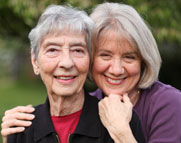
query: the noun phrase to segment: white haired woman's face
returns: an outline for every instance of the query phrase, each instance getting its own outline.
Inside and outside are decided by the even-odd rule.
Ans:
[[[86,34],[80,33],[72,32],[65,30],[58,34],[59,35],[53,33],[48,35],[42,40],[37,59],[32,58],[32,62],[35,73],[36,73],[37,68],[39,71],[42,79],[47,89],[49,95],[50,94],[61,96],[70,96],[82,92],[85,81],[86,80],[89,69],[90,57],[88,51],[85,35]]]
[[[137,50],[131,46],[131,45],[127,39],[119,36],[121,35],[114,31],[115,30],[111,31],[110,30],[106,32],[101,34],[98,40],[98,46],[96,50],[95,48],[95,53],[93,63],[93,67],[92,71],[93,77],[95,81],[99,88],[103,90],[103,91],[107,96],[112,93],[121,95],[125,93],[132,94],[137,91],[137,84],[139,81],[141,73],[141,59],[139,55]]]

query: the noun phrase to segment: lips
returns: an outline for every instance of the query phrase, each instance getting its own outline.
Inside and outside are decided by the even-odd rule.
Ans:
[[[127,78],[123,78],[115,79],[105,76],[106,81],[110,84],[117,85],[122,84],[125,80]]]
[[[58,82],[62,84],[72,84],[75,80],[77,76],[69,75],[62,75],[60,76],[54,76],[57,81]]]
[[[76,77],[74,76],[55,76],[56,79],[67,80],[74,79]]]

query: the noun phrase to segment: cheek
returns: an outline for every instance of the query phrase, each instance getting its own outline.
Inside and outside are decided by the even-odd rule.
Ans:
[[[47,73],[51,73],[56,69],[58,61],[57,60],[47,59],[40,59],[39,63],[40,61],[40,72]]]
[[[83,58],[85,59],[74,60],[74,63],[77,70],[81,73],[86,73],[87,74],[89,70],[90,59],[88,58]]]
[[[130,75],[135,76],[140,76],[141,72],[141,68],[139,63],[132,65],[128,67],[128,71]]]
[[[96,75],[96,74],[100,74],[103,73],[108,69],[109,65],[108,61],[104,61],[98,58],[95,58],[94,61],[92,71],[93,75],[97,76]]]

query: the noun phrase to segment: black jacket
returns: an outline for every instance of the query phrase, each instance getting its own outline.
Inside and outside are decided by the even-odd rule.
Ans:
[[[98,100],[96,97],[92,97],[86,93],[85,95],[85,99],[81,116],[77,126],[74,132],[74,133],[69,136],[69,143],[112,143],[113,141],[109,135],[109,134],[102,124],[99,118],[98,109]],[[58,143],[59,141],[58,136],[54,128],[52,123],[51,118],[48,98],[45,103],[36,107],[34,114],[35,114],[35,118],[32,123],[31,127],[26,128],[24,132],[8,136],[8,143]],[[141,128],[141,125],[137,116],[134,112],[133,116],[130,124],[134,135],[138,142],[141,143],[145,143],[143,135]]]

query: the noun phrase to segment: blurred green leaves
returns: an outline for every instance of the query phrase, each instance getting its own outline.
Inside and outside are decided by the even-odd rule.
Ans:
[[[76,7],[86,10],[90,14],[91,10],[97,5],[105,1],[106,0],[44,0],[0,0],[0,66],[1,70],[0,77],[1,79],[2,71],[7,74],[4,75],[9,75],[9,73],[17,72],[19,76],[22,74],[21,71],[28,72],[33,70],[27,70],[27,67],[31,68],[30,63],[26,60],[30,60],[26,56],[29,55],[29,47],[28,34],[32,27],[34,27],[40,15],[47,6],[51,4],[69,4]],[[155,37],[159,47],[163,61],[162,69],[160,75],[160,79],[165,82],[170,83],[177,86],[177,87],[181,88],[181,78],[179,73],[181,73],[181,25],[181,0],[107,0],[106,1],[111,2],[116,2],[128,4],[134,7],[140,14],[149,26]],[[22,64],[18,63],[22,60],[22,56],[24,59]],[[25,75],[32,75],[27,73],[23,73]],[[11,61],[4,61],[8,59]],[[18,70],[18,68],[21,70],[17,71]],[[26,70],[24,69],[26,66]]]
[[[61,0],[63,1],[57,0],[1,0],[0,7],[0,14],[1,20],[0,24],[4,31],[10,31],[10,29],[12,33],[17,33],[21,35],[25,36],[24,31],[24,29],[29,29],[34,26],[38,18],[42,12],[48,5],[53,4],[65,4],[67,3],[72,5],[86,10],[91,9],[95,5],[104,1],[102,0],[83,0],[85,1],[79,0]],[[107,1],[119,2],[129,4],[136,8],[142,16],[151,26],[155,35],[159,42],[165,41],[165,40],[181,42],[181,25],[180,27],[181,21],[181,0],[121,0],[109,0]]]

